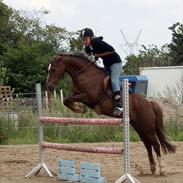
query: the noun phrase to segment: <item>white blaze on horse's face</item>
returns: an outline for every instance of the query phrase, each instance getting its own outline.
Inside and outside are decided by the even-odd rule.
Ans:
[[[49,72],[51,68],[51,64],[49,64],[48,69]]]
[[[49,78],[49,72],[51,68],[51,64],[50,63],[48,67],[48,71],[47,82]]]

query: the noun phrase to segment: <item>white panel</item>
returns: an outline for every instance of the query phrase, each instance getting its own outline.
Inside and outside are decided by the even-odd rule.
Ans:
[[[148,85],[147,96],[150,97],[160,97],[160,94],[163,98],[165,95],[166,90],[167,92],[167,87],[171,88],[176,87],[176,83],[179,82],[180,82],[181,77],[183,77],[183,66],[177,66],[173,67],[158,67],[140,68],[140,75],[144,75],[148,77]]]

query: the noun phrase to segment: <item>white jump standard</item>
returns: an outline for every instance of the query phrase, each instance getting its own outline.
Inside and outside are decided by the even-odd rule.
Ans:
[[[128,80],[124,79],[122,83],[123,97],[123,117],[122,119],[112,118],[107,119],[75,118],[67,118],[47,117],[43,117],[42,114],[42,103],[41,90],[41,86],[40,84],[36,84],[36,94],[38,110],[38,132],[39,154],[39,163],[32,171],[28,173],[25,177],[30,177],[36,175],[40,172],[41,169],[44,169],[48,176],[52,177],[53,176],[53,172],[49,169],[44,160],[45,148],[57,149],[62,150],[72,151],[85,152],[95,153],[118,154],[122,154],[124,151],[124,175],[119,178],[115,183],[120,183],[126,180],[131,183],[140,183],[137,179],[130,175],[130,170],[129,147],[129,101]],[[122,151],[122,148],[112,147],[81,147],[76,145],[68,144],[63,144],[48,142],[44,142],[44,138],[43,125],[47,124],[49,123],[53,124],[61,123],[59,124],[90,125],[117,125],[124,126],[123,130],[124,140],[124,146]]]

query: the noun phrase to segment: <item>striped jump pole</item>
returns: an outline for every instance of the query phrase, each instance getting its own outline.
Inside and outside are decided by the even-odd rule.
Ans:
[[[45,163],[44,160],[45,149],[48,148],[62,150],[72,151],[85,152],[93,153],[116,154],[122,154],[124,150],[124,153],[124,175],[119,178],[115,183],[120,183],[126,180],[131,183],[139,183],[139,181],[132,176],[130,175],[130,171],[129,148],[129,101],[128,84],[128,80],[126,79],[124,80],[123,81],[123,111],[124,109],[123,116],[123,121],[122,119],[114,118],[103,119],[101,118],[97,119],[89,118],[69,118],[63,117],[65,118],[53,117],[43,117],[42,114],[42,103],[41,90],[41,86],[40,84],[36,84],[36,94],[38,110],[38,133],[39,155],[39,163],[32,171],[28,173],[25,177],[30,177],[36,175],[40,172],[41,169],[44,169],[48,176],[52,177],[53,173],[48,167]],[[44,138],[43,125],[46,124],[58,124],[56,123],[62,124],[85,125],[121,125],[122,127],[122,121],[124,124],[123,132],[124,138],[124,149],[123,151],[122,148],[112,147],[80,147],[79,145],[54,143],[50,142],[44,142]]]
[[[122,148],[108,147],[82,147],[78,145],[67,144],[53,143],[48,142],[44,142],[42,145],[42,147],[47,148],[62,150],[72,151],[83,152],[94,153],[111,154],[122,154],[123,152]]]
[[[107,119],[101,118],[75,118],[65,117],[61,118],[57,117],[40,117],[39,119],[41,123],[45,124],[52,123],[68,124],[79,125],[97,125],[101,126],[104,125],[102,126],[111,125],[122,125],[122,120],[118,118],[111,118]]]

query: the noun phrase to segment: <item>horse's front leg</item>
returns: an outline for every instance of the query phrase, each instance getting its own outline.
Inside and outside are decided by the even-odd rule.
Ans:
[[[85,113],[86,111],[86,106],[83,104],[76,104],[76,102],[83,103],[87,101],[87,95],[84,93],[80,94],[76,94],[69,97],[65,99],[64,100],[64,105],[66,106],[74,112],[79,113]]]

